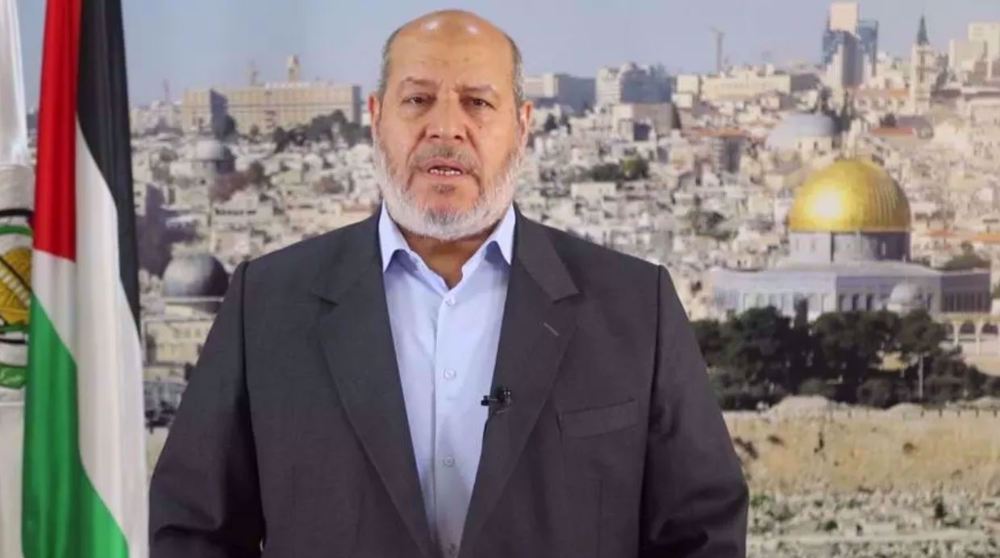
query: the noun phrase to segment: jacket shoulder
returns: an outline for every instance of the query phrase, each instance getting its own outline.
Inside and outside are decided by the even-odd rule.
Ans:
[[[265,284],[270,288],[281,288],[284,293],[291,293],[299,289],[308,289],[320,270],[330,268],[336,269],[336,263],[351,257],[368,242],[374,246],[376,239],[374,227],[373,216],[362,221],[333,230],[305,239],[247,261],[246,280],[249,289],[256,285]]]
[[[635,287],[635,282],[643,284],[656,281],[660,272],[661,266],[640,258],[611,249],[553,227],[532,221],[533,225],[540,228],[549,239],[575,281],[581,286],[594,285],[623,288]]]

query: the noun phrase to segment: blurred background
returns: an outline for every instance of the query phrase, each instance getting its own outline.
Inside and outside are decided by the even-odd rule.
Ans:
[[[750,556],[996,557],[1000,553],[1000,277],[991,272],[1000,260],[1000,4],[993,0],[758,0],[705,0],[694,2],[475,2],[468,6],[504,29],[520,44],[526,64],[525,90],[537,109],[517,201],[527,216],[602,244],[669,268],[698,335],[712,381],[751,486]],[[400,1],[346,5],[316,1],[124,1],[141,274],[141,319],[150,464],[154,463],[233,270],[239,262],[368,216],[380,201],[371,166],[366,96],[376,85],[382,43],[395,26],[441,6],[435,2]],[[21,0],[19,8],[31,138],[35,132],[44,2]],[[16,368],[18,347],[0,339],[0,356]],[[20,320],[15,302],[0,304],[4,324]]]

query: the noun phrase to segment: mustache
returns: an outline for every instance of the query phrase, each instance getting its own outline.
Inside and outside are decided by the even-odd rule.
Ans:
[[[454,146],[438,144],[424,147],[414,153],[410,167],[413,168],[422,168],[426,162],[432,159],[439,158],[451,160],[458,164],[469,173],[478,176],[479,174],[479,163],[477,157],[471,153],[465,150]]]

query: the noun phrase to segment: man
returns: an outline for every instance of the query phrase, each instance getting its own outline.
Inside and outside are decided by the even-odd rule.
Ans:
[[[524,218],[512,203],[517,171],[533,113],[520,88],[521,64],[517,46],[501,31],[470,12],[448,11],[429,14],[401,27],[386,43],[380,87],[368,100],[383,207],[371,218],[238,266],[156,469],[151,485],[151,532],[153,557],[497,557],[744,557],[747,489],[691,330],[666,270],[579,240]]]

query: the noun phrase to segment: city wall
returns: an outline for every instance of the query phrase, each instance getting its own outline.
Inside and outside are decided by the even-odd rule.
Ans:
[[[1000,413],[996,410],[897,410],[838,409],[829,411],[803,413],[727,412],[725,418],[753,492],[803,493],[816,491],[846,493],[865,489],[894,491],[963,490],[1000,494]]]

